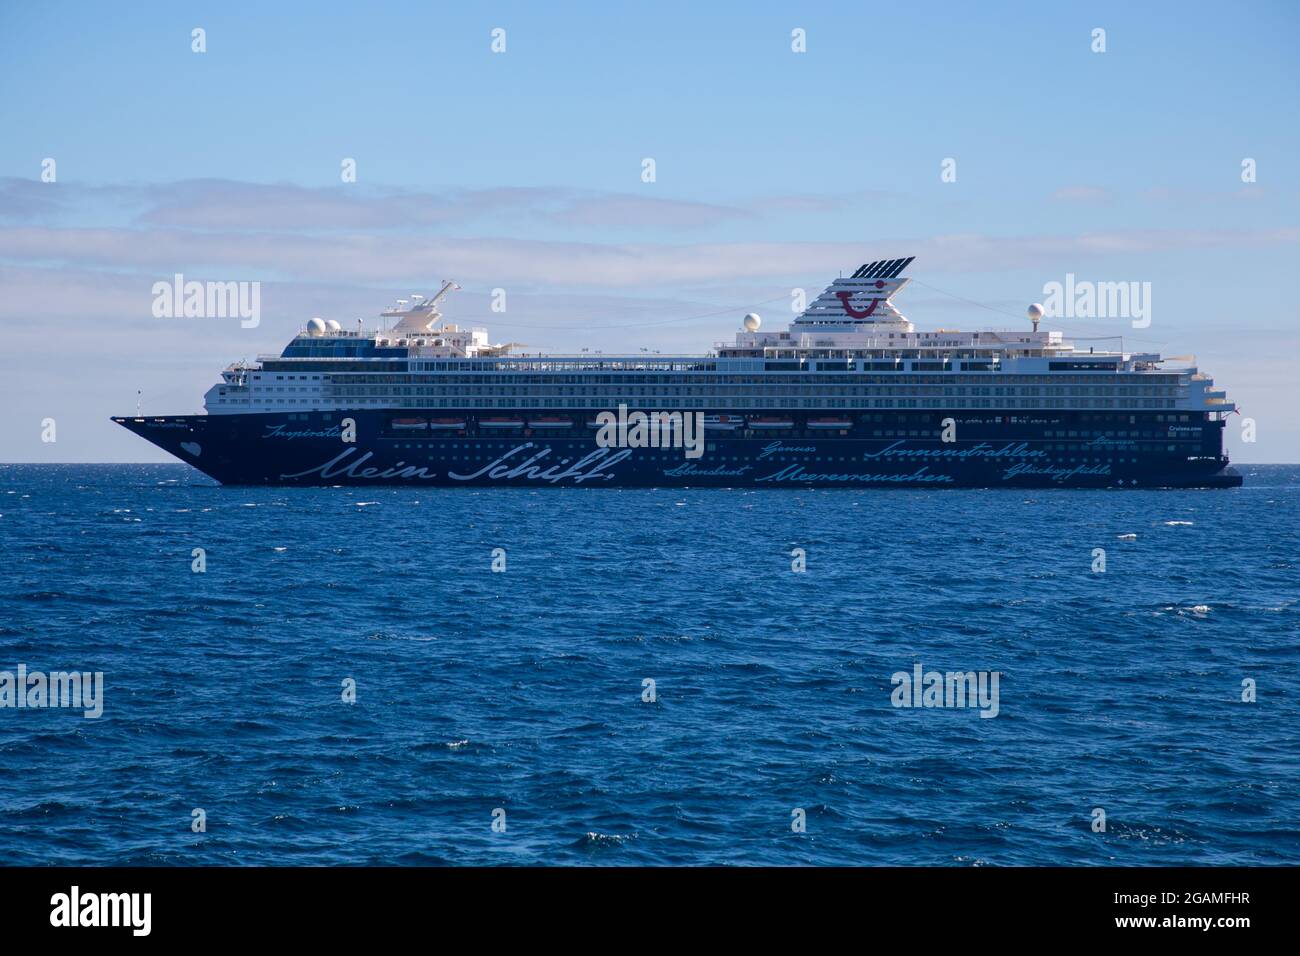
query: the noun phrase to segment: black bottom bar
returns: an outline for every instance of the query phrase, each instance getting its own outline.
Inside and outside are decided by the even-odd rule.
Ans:
[[[8,941],[39,934],[52,940],[76,934],[80,943],[141,935],[171,942],[277,941],[337,943],[352,938],[373,940],[375,934],[471,933],[484,943],[512,930],[547,939],[561,923],[594,935],[617,931],[646,943],[646,933],[665,942],[664,931],[699,922],[741,937],[781,927],[818,933],[847,928],[860,940],[905,937],[923,946],[1039,938],[1044,931],[1069,940],[1094,936],[1181,939],[1194,935],[1228,946],[1259,929],[1281,930],[1296,874],[1294,868],[1097,869],[595,869],[52,869],[0,870],[0,914]],[[118,927],[70,925],[117,921]]]

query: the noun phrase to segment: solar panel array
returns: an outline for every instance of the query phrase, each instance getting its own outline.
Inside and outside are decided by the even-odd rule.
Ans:
[[[863,265],[853,274],[852,278],[896,278],[916,257],[908,257],[903,259],[885,260],[880,260]]]

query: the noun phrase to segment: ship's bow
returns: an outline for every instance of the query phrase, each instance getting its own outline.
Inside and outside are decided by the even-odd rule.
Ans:
[[[112,417],[113,421],[167,452],[183,462],[196,468],[218,481],[225,481],[222,464],[223,456],[208,432],[206,415],[188,416],[144,417]]]

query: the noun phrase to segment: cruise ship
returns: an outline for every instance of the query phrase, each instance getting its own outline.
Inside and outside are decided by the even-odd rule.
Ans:
[[[434,297],[411,296],[383,312],[377,331],[345,330],[337,321],[312,318],[279,354],[230,365],[206,394],[204,415],[115,417],[122,425],[222,484],[296,486],[379,485],[546,487],[915,488],[1215,488],[1241,485],[1223,449],[1223,430],[1235,406],[1189,360],[1076,346],[1060,331],[1040,330],[1041,309],[1031,306],[1024,328],[998,331],[918,331],[891,301],[905,285],[910,258],[874,260],[835,280],[785,330],[765,331],[757,314],[745,315],[733,342],[699,355],[530,355],[491,341],[486,328],[465,329],[444,320],[438,306],[458,287],[447,281]],[[650,416],[652,438],[637,424]]]

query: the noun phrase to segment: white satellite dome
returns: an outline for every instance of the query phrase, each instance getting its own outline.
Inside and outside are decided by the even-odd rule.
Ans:
[[[749,313],[744,316],[743,322],[744,328],[748,331],[753,332],[758,330],[761,325],[761,317],[755,313]]]
[[[329,331],[334,332],[341,331],[341,325],[337,320],[331,319],[326,321],[326,326]]]
[[[326,329],[326,325],[324,321],[318,317],[313,317],[308,321],[306,326],[307,332],[310,336],[317,337],[323,335]]]
[[[1045,313],[1042,304],[1035,303],[1028,306],[1027,311],[1027,315],[1030,320],[1036,322],[1042,319]]]

